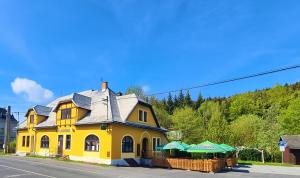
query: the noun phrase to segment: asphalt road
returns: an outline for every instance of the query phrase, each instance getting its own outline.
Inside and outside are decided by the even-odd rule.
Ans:
[[[279,178],[288,176],[275,173],[255,173],[249,172],[248,168],[239,168],[229,172],[225,172],[214,174],[196,172],[192,171],[176,170],[172,170],[156,168],[142,168],[120,167],[108,167],[92,165],[80,163],[66,162],[49,159],[28,158],[24,157],[8,156],[0,156],[0,178],[10,177],[27,178],[97,178],[165,178],[227,178],[238,178],[242,177],[247,178]],[[287,177],[300,177],[300,170],[298,176],[290,175]]]

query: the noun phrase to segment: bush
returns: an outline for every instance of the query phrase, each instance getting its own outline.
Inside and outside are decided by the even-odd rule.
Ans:
[[[253,149],[244,149],[239,152],[239,157],[241,160],[250,161],[262,161],[261,156],[261,152],[258,151]],[[264,151],[264,156],[265,162],[271,162],[272,160],[272,156],[266,151]]]
[[[14,140],[10,142],[9,149],[10,154],[11,153],[15,153],[16,151],[16,140]]]

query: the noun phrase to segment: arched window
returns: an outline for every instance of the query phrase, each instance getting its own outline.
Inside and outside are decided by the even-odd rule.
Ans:
[[[85,142],[85,151],[99,151],[99,138],[95,135],[90,135],[86,137]]]
[[[43,137],[42,135],[41,142],[41,148],[49,148],[49,137],[45,135]]]
[[[133,141],[132,137],[128,136],[125,136],[122,141],[122,152],[126,153],[133,152]]]

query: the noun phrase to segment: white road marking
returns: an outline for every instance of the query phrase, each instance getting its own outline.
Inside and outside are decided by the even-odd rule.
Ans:
[[[53,178],[57,178],[56,177],[50,176],[47,175],[34,172],[22,169],[20,169],[8,166],[4,165],[0,165],[0,167],[3,167],[16,170],[21,171],[28,173],[37,175],[45,177]]]
[[[18,177],[21,176],[25,175],[29,175],[29,173],[25,173],[27,174],[19,174],[6,176],[4,178]]]
[[[46,165],[50,167],[53,167],[72,170],[88,173],[91,173],[99,175],[106,175],[107,177],[107,174],[100,174],[102,173],[92,171],[84,170],[77,169],[63,166],[50,165],[49,163],[44,163],[32,161],[26,160],[14,159],[10,159],[4,158],[7,160],[15,161],[24,162],[35,164]]]

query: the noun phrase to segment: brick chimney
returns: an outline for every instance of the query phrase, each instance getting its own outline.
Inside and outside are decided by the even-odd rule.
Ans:
[[[102,91],[105,91],[108,87],[108,82],[104,81],[103,81],[101,85]]]

